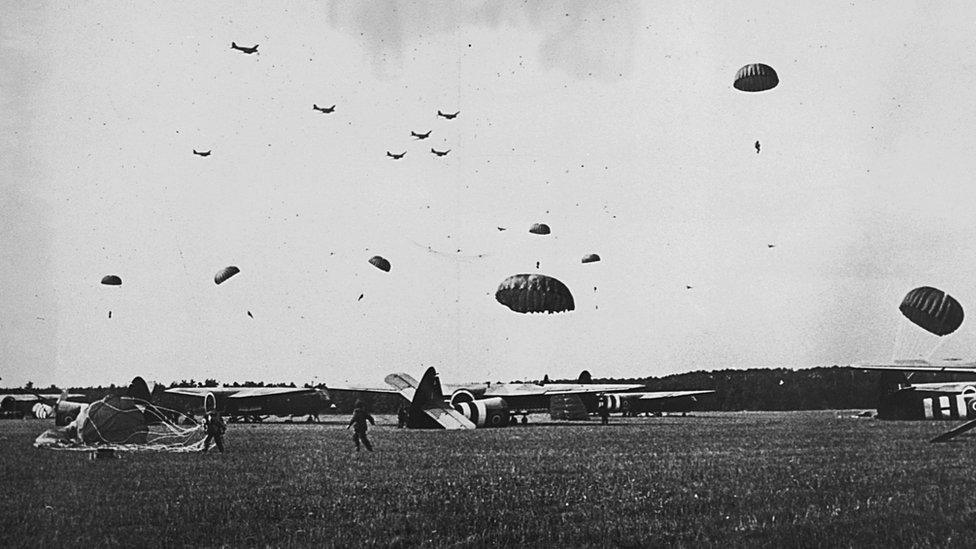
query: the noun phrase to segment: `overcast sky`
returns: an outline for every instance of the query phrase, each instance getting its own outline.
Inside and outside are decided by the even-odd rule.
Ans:
[[[976,303],[976,195],[973,184],[976,113],[976,7],[970,3],[847,2],[761,3],[530,2],[103,3],[5,2],[0,38],[0,385],[124,383],[136,374],[160,381],[190,379],[381,384],[386,373],[436,366],[445,381],[572,377],[585,368],[598,377],[662,375],[700,369],[827,365],[892,358],[898,334],[919,337],[897,309],[905,292],[921,284],[943,288],[967,306]],[[494,301],[496,285],[513,273],[554,275],[573,290],[577,310],[555,315],[520,315]],[[756,61],[774,66],[782,83],[771,91],[749,95],[731,87],[737,68]],[[938,349],[938,356],[973,357],[974,329],[967,322]],[[229,264],[242,273],[217,287],[212,275]],[[367,263],[375,253],[390,259],[389,274]],[[549,237],[527,233],[536,221],[551,225]],[[231,50],[230,42],[260,48],[254,56]],[[106,273],[122,277],[120,288],[98,283]],[[312,104],[337,107],[332,115],[312,111]],[[454,121],[436,117],[437,110],[461,113]],[[581,264],[586,253],[599,253],[600,263]],[[429,140],[413,140],[410,131],[429,132]],[[408,154],[394,162],[385,152]]]

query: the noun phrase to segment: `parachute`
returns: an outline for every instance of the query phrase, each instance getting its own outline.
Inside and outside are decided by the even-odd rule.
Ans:
[[[87,451],[96,448],[104,448],[128,451],[159,451],[182,452],[196,451],[202,448],[205,436],[201,425],[195,424],[188,428],[184,428],[171,421],[170,416],[175,416],[179,413],[158,407],[142,399],[118,396],[110,396],[87,405],[83,405],[76,418],[66,426],[47,430],[36,438],[34,447]]]
[[[939,336],[949,335],[960,327],[964,318],[963,310],[959,302],[944,292],[933,287],[920,287],[910,291],[906,296],[899,308],[903,315],[915,324],[929,332]]]
[[[963,308],[958,301],[943,291],[936,288],[924,286],[913,289],[907,293],[899,307],[902,314],[909,322],[901,322],[895,342],[894,359],[929,359],[945,340],[944,336],[954,333],[961,325],[964,319]]]
[[[778,76],[773,68],[767,65],[759,63],[752,63],[744,66],[737,71],[734,82],[734,87],[740,91],[751,92],[757,92],[769,90],[777,86],[779,82]]]
[[[218,285],[240,272],[239,268],[235,266],[229,266],[222,269],[215,274],[214,278],[214,282]]]
[[[118,286],[122,285],[122,281],[120,277],[116,275],[105,275],[101,280],[101,284],[105,285]]]
[[[586,263],[599,262],[601,259],[599,255],[597,254],[587,254],[582,258],[581,262],[585,264]]]
[[[382,257],[377,255],[370,258],[369,263],[378,268],[386,272],[389,272],[391,268],[390,262],[386,259]]]
[[[554,313],[574,310],[575,306],[573,297],[570,291],[561,281],[545,275],[531,274],[519,274],[508,277],[500,283],[495,295],[497,301],[513,311],[521,313]]]
[[[529,232],[535,234],[542,235],[546,235],[550,234],[550,227],[543,223],[535,223],[530,227]]]
[[[84,444],[99,444],[103,443],[118,444],[145,444],[147,440],[147,424],[142,411],[138,409],[132,399],[119,397],[109,397],[93,403],[77,417],[81,420],[77,424],[79,440]]]

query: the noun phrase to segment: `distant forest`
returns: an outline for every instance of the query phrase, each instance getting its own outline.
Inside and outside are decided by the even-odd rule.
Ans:
[[[794,370],[785,368],[768,368],[737,370],[696,371],[659,377],[627,378],[594,378],[593,383],[629,383],[646,385],[648,391],[689,390],[716,390],[715,394],[701,397],[698,409],[709,411],[778,411],[840,409],[868,409],[877,407],[880,372],[834,366]],[[113,385],[106,387],[70,387],[68,392],[85,394],[91,400],[124,390],[127,385]],[[918,374],[912,376],[912,382],[955,381],[976,380],[976,376],[964,374]],[[0,393],[61,392],[61,388],[54,386],[42,388],[29,383],[23,388],[0,389]],[[215,387],[221,385],[215,378],[202,381],[186,380],[170,383],[168,387]],[[234,387],[295,387],[295,384],[255,382],[229,383]],[[396,409],[396,403],[387,403],[385,398],[377,398],[385,404],[382,408]],[[575,379],[551,382],[576,383]],[[549,379],[536,381],[546,383]],[[392,400],[399,398],[391,395]]]

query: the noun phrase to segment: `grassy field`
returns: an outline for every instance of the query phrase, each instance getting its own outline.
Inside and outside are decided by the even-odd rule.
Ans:
[[[387,416],[371,431],[376,453],[354,453],[350,433],[340,424],[230,425],[227,454],[129,454],[122,459],[90,461],[84,453],[33,449],[31,443],[49,421],[0,421],[0,531],[4,546],[268,546],[582,546],[760,545],[767,546],[969,546],[976,540],[976,437],[964,436],[954,443],[933,446],[925,441],[951,424],[853,419],[840,412],[808,413],[704,413],[688,418],[614,419],[615,424],[604,428],[596,422],[460,432],[396,430]]]

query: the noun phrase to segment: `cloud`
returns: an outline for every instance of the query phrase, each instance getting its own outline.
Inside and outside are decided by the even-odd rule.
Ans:
[[[548,69],[560,70],[574,77],[592,77],[611,79],[626,75],[632,65],[637,30],[642,20],[642,6],[640,2],[627,0],[599,2],[572,0],[554,3],[506,2],[460,3],[449,6],[434,2],[398,2],[391,0],[372,2],[352,2],[337,0],[330,5],[328,20],[332,27],[364,42],[377,72],[383,72],[393,64],[401,63],[408,48],[436,34],[456,33],[463,42],[465,31],[512,29],[526,30],[538,36],[537,63]]]

